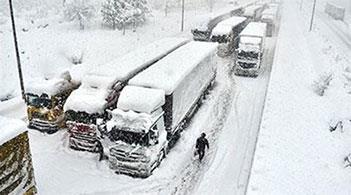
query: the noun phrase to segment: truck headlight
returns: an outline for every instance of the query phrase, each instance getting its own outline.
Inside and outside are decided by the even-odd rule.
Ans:
[[[47,114],[47,118],[50,122],[51,121],[55,119],[55,115],[53,111],[51,109]]]

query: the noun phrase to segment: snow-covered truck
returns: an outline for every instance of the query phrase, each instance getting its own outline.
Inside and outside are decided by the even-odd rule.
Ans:
[[[170,53],[188,42],[188,40],[183,38],[165,38],[147,45],[139,48],[107,64],[98,66],[88,72],[82,80],[82,84],[80,88],[74,91],[68,99],[64,107],[69,134],[69,145],[71,149],[82,150],[93,152],[96,148],[98,132],[97,129],[97,123],[101,117],[102,120],[107,117],[106,108],[113,109],[116,105],[120,92],[130,79]]]
[[[212,86],[214,82],[216,74],[216,66],[215,59],[217,47],[217,43],[199,42],[193,41],[173,52],[149,68],[137,75],[129,81],[127,86],[122,90],[120,98],[117,104],[117,108],[111,111],[112,118],[106,122],[105,127],[107,136],[112,143],[109,144],[109,166],[117,173],[132,175],[138,177],[148,177],[152,172],[161,162],[169,150],[176,142],[180,136],[180,133],[185,127],[191,119],[201,104],[202,99]]]
[[[234,71],[236,75],[247,76],[257,77],[261,66],[261,62],[264,50],[267,24],[259,22],[250,22],[247,26],[239,35],[239,46],[236,52],[236,58]]]
[[[230,54],[234,51],[237,46],[238,42],[237,39],[240,32],[244,29],[247,24],[247,18],[243,17],[239,17],[235,16],[227,19],[217,24],[215,28],[212,30],[211,39],[212,42],[217,42],[219,43],[218,54],[220,56],[226,56]]]
[[[79,83],[73,82],[69,73],[70,72],[65,72],[59,77],[47,78],[43,78],[39,77],[32,79],[26,86],[26,91],[27,113],[29,124],[29,128],[33,128],[41,131],[47,133],[54,133],[60,128],[64,127],[65,125],[63,106],[64,106],[65,102],[72,91],[79,87]]]
[[[0,184],[0,195],[14,194],[18,194],[31,195],[36,194],[37,190],[35,184],[34,172],[32,163],[32,159],[29,145],[29,141],[27,128],[25,122],[19,120],[0,116]]]
[[[244,9],[240,7],[233,10],[232,11],[220,14],[213,15],[208,18],[204,21],[202,22],[193,29],[191,31],[193,35],[193,39],[197,41],[210,41],[210,39],[211,33],[214,27],[220,22],[233,16],[240,16],[243,12]]]
[[[261,22],[263,22],[267,24],[267,29],[266,36],[268,37],[272,37],[274,32],[275,32],[277,19],[278,17],[278,7],[274,6],[270,7],[269,5],[268,8],[263,11],[261,19]]]
[[[246,17],[251,20],[254,21],[259,21],[261,19],[262,13],[265,7],[265,4],[262,4],[258,5],[260,4],[256,5],[257,4],[246,7],[242,16]]]

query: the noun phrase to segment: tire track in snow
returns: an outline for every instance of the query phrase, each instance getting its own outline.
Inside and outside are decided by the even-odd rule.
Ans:
[[[217,99],[215,104],[211,111],[211,115],[207,121],[213,121],[212,123],[203,125],[204,129],[210,129],[210,131],[206,132],[208,135],[207,137],[211,146],[206,155],[203,162],[201,163],[197,160],[189,160],[189,164],[182,170],[180,176],[174,178],[171,183],[167,184],[172,188],[171,194],[190,194],[194,190],[201,179],[205,172],[209,168],[213,161],[215,155],[217,151],[216,143],[218,138],[218,135],[221,131],[223,127],[231,108],[234,97],[235,82],[230,67],[232,65],[227,63],[227,66],[218,67],[223,72],[217,76],[223,77],[224,81],[223,86]]]

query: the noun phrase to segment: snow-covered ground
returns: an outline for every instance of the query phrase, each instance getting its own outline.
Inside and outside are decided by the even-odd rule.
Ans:
[[[334,23],[330,18],[326,18],[317,13],[316,24],[312,32],[308,32],[308,27],[306,15],[300,13],[296,14],[299,1],[285,1],[282,21],[273,68],[264,111],[248,189],[248,194],[351,194],[351,189],[349,183],[351,176],[349,167],[345,168],[344,159],[350,152],[351,143],[350,112],[351,104],[350,95],[345,87],[346,80],[344,76],[346,67],[350,66],[350,49],[347,42],[331,28],[329,24]],[[323,72],[333,72],[333,79],[322,98],[312,91],[312,82]],[[332,120],[342,120],[344,124],[344,133],[340,129],[330,133],[329,125]]]

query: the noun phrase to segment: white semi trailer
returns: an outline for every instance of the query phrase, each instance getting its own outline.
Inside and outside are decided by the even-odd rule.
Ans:
[[[117,108],[110,112],[112,118],[106,122],[106,133],[109,138],[109,158],[110,168],[120,173],[141,177],[148,177],[165,156],[170,148],[175,144],[179,137],[182,130],[192,117],[201,103],[201,100],[208,91],[214,82],[216,71],[216,66],[215,59],[217,44],[204,42],[191,42],[186,45],[179,48],[149,68],[139,74],[129,81],[127,86],[122,90],[120,98],[117,104]]]
[[[197,41],[210,41],[211,32],[216,25],[222,21],[229,18],[233,16],[240,16],[243,12],[244,8],[240,7],[225,13],[218,14],[214,14],[212,15],[199,25],[195,28],[191,30],[191,31],[193,35],[193,39]]]
[[[266,36],[268,37],[272,37],[276,29],[276,24],[278,19],[279,13],[278,14],[279,6],[278,4],[270,3],[269,2],[267,9],[264,10],[262,14],[261,21],[267,24],[267,29]]]
[[[217,24],[213,30],[212,29],[211,40],[213,42],[217,42],[219,43],[218,54],[220,56],[225,56],[229,55],[233,53],[237,47],[238,43],[238,36],[240,32],[244,29],[248,22],[247,18],[245,17],[241,17],[235,16],[230,18],[229,18]]]
[[[188,40],[183,38],[165,38],[136,49],[121,57],[105,65],[96,66],[83,78],[81,86],[70,95],[65,104],[64,107],[69,134],[69,144],[70,148],[78,150],[90,151],[91,152],[96,151],[97,141],[97,125],[98,119],[107,117],[106,109],[110,109],[115,108],[120,92],[130,79],[170,53],[188,42]]]
[[[247,76],[257,77],[258,76],[261,65],[262,58],[264,50],[265,41],[267,24],[259,22],[250,22],[247,26],[239,35],[239,46],[236,52],[236,58],[234,70],[236,75]]]

